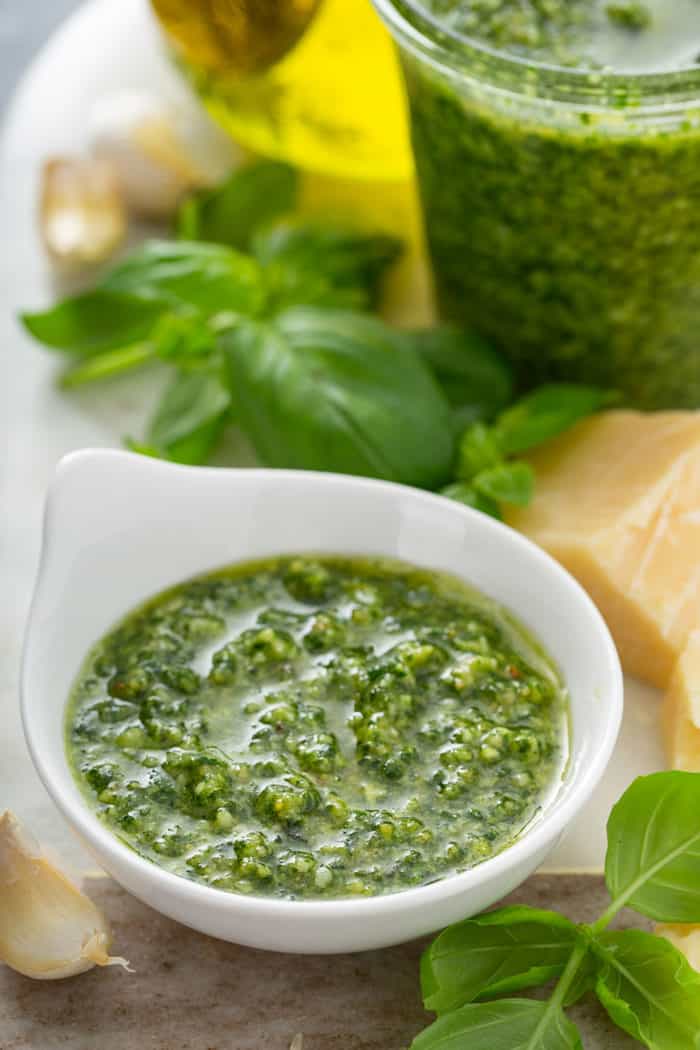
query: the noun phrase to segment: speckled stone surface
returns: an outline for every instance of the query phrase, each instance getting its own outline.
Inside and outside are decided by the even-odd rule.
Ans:
[[[133,899],[108,879],[90,881],[88,890],[112,918],[115,949],[132,960],[133,975],[116,968],[92,972],[61,982],[34,982],[0,966],[0,1050],[287,1050],[296,1032],[304,1033],[304,1050],[404,1050],[429,1019],[420,1006],[417,965],[423,941],[379,951],[333,957],[280,955],[239,947],[200,935],[163,917]],[[557,909],[580,921],[592,920],[603,910],[606,898],[602,877],[577,875],[535,875],[507,901]],[[591,998],[570,1013],[579,1026],[586,1050],[629,1050],[638,1045],[620,1034],[607,1020],[601,1008]]]

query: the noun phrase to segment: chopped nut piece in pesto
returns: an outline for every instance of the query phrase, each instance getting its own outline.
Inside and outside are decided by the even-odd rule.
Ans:
[[[298,898],[374,895],[423,884],[475,865],[503,849],[535,818],[559,780],[567,758],[567,702],[557,674],[531,637],[504,612],[453,578],[390,562],[362,559],[290,557],[236,567],[183,583],[133,612],[94,648],[76,682],[67,716],[68,748],[75,775],[103,821],[132,849],[171,872],[227,891]]]

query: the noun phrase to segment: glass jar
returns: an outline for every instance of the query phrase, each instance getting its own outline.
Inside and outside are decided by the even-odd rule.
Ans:
[[[176,60],[213,116],[235,139],[260,154],[286,160],[308,171],[344,178],[407,182],[413,173],[402,77],[391,38],[368,0],[151,0],[152,6],[166,33]]]
[[[399,47],[408,90],[413,147],[439,306],[444,317],[475,328],[514,362],[523,386],[554,378],[592,382],[620,390],[629,402],[645,408],[700,407],[700,67],[667,74],[616,75],[556,68],[509,56],[445,30],[412,0],[374,0]]]

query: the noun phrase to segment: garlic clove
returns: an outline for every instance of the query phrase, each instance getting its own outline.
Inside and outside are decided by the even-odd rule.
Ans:
[[[304,1039],[302,1033],[298,1033],[294,1038],[290,1046],[289,1050],[303,1050]]]
[[[700,926],[693,925],[663,924],[656,927],[655,933],[669,940],[687,959],[691,967],[700,972]]]
[[[43,856],[38,846],[19,825],[15,817],[9,811],[0,816],[0,960],[24,975],[38,979],[57,979],[79,974],[95,966],[120,965],[129,970],[128,961],[108,954],[111,941],[109,925],[97,906],[70,882],[68,878]]]
[[[58,264],[70,267],[94,265],[110,257],[126,235],[127,222],[125,206],[115,169],[103,161],[92,159],[58,157],[47,160],[42,171],[40,202],[40,229],[45,246],[52,260]]]
[[[188,192],[219,182],[235,165],[238,154],[232,143],[195,104],[176,106],[162,99],[145,94],[126,92],[100,99],[94,104],[89,121],[89,136],[93,155],[113,164],[119,176],[128,206],[134,213],[153,218],[166,218],[174,213],[182,197]]]

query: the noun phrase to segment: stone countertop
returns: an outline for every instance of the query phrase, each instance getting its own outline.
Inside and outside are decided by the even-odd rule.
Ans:
[[[304,1033],[303,1050],[404,1050],[429,1019],[421,1007],[418,983],[418,960],[426,940],[357,955],[321,956],[283,955],[240,947],[201,935],[162,916],[136,901],[109,879],[90,879],[87,892],[102,906],[114,925],[114,950],[130,958],[133,975],[115,967],[56,982],[34,982],[0,966],[0,1047],[4,1050],[288,1050],[295,1033]],[[559,910],[579,921],[591,921],[603,911],[608,896],[599,875],[535,875],[506,901]],[[638,1045],[613,1027],[596,1001],[590,996],[569,1013],[580,1029],[585,1050],[631,1050]]]

